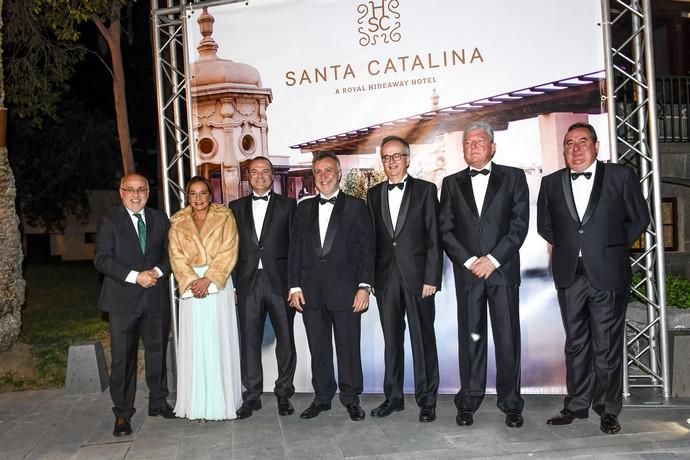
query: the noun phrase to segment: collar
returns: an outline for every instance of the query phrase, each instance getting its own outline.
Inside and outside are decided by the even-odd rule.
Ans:
[[[125,209],[129,215],[131,219],[136,219],[135,215],[134,217],[135,212],[134,212],[130,210],[125,206]],[[136,213],[136,214],[140,214],[143,219],[145,220],[145,208],[144,208],[137,212]]]
[[[340,191],[339,187],[332,195],[328,197],[324,196],[320,191],[319,193],[319,197],[325,198],[328,199],[333,198],[337,198]]]
[[[592,180],[595,174],[598,161],[599,160],[595,160],[589,167],[582,171],[580,172],[590,172],[592,175]],[[569,174],[572,173],[576,172],[569,168],[568,167]]]
[[[260,198],[267,197],[270,199],[272,194],[272,190],[270,190],[265,193],[266,194],[260,195],[254,192],[252,192],[252,196],[255,197]]]
[[[492,170],[492,161],[491,161],[487,163],[487,164],[480,168],[469,167],[469,170],[475,170],[480,171],[484,169],[488,170],[490,173]]]
[[[402,183],[406,184],[407,181],[409,177],[409,174],[406,173],[404,177],[398,182],[394,183],[389,180],[388,181],[389,184],[393,184]]]

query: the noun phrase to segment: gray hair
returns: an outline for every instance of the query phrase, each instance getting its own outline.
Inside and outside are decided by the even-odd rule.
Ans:
[[[312,171],[314,166],[317,162],[327,158],[331,159],[335,161],[338,172],[341,172],[341,167],[339,159],[337,155],[329,151],[321,152],[316,154],[312,160]]]
[[[478,129],[484,131],[488,136],[491,143],[494,143],[494,132],[492,128],[488,123],[480,121],[475,121],[466,126],[463,132],[463,138],[462,140],[464,144],[466,133],[467,133],[473,130],[477,130]]]
[[[383,149],[384,145],[390,142],[400,142],[403,147],[403,152],[404,154],[409,156],[410,154],[410,147],[408,142],[404,139],[398,136],[392,135],[385,137],[382,141],[379,148]]]

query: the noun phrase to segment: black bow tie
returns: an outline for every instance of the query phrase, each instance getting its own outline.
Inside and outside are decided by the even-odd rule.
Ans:
[[[487,169],[478,170],[474,169],[470,169],[469,174],[470,177],[474,177],[478,175],[479,174],[486,175],[490,174],[490,171]]]
[[[571,179],[573,180],[577,180],[580,176],[584,176],[588,181],[591,178],[592,174],[591,172],[572,172],[571,175]]]
[[[319,201],[320,205],[325,205],[323,204],[329,203],[333,205],[335,205],[335,204],[337,197],[338,196],[333,196],[330,198],[324,198],[321,196],[320,195]]]
[[[254,194],[252,194],[252,197],[253,201],[261,200],[268,201],[270,193],[267,194],[263,196],[258,196]]]
[[[395,188],[399,188],[397,189],[403,190],[404,186],[404,180],[403,182],[397,183],[388,183],[387,188],[390,191],[394,189]]]

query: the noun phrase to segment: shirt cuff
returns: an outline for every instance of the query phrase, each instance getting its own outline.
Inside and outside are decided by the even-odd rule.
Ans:
[[[163,277],[163,273],[161,269],[160,269],[156,266],[152,269],[155,270],[157,273],[159,278]]]
[[[294,288],[290,288],[289,293],[291,296],[294,293],[298,292],[302,292],[302,289],[299,287],[292,287]]]
[[[487,258],[492,262],[496,269],[498,269],[501,265],[491,254],[487,254]]]
[[[464,264],[464,266],[469,270],[472,264],[478,259],[476,256],[471,256]]]
[[[371,286],[370,284],[366,283],[359,283],[358,287],[361,288],[370,288]]]
[[[130,271],[126,278],[125,277],[125,281],[132,284],[136,284],[136,281],[139,274],[139,272],[135,271]]]

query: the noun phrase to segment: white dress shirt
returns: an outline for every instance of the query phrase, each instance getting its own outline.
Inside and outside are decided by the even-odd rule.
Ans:
[[[581,176],[576,179],[570,179],[572,188],[573,196],[579,219],[582,221],[588,205],[593,185],[596,171],[596,160],[589,167],[581,172],[591,172],[592,174],[588,180],[585,176]],[[578,257],[582,257],[581,248],[578,252]],[[570,174],[573,171],[569,171]]]
[[[585,176],[581,176],[574,180],[571,177],[571,181],[573,196],[579,218],[582,220],[587,208],[589,201],[595,177],[596,169],[596,160],[586,169],[581,172],[591,172],[591,176],[588,180]]]
[[[408,175],[406,174],[402,180],[403,186],[402,190],[396,187],[390,190],[387,190],[388,194],[388,199],[390,215],[393,228],[395,230],[398,217],[407,181]]]
[[[261,196],[268,196],[269,201],[263,200],[256,200],[252,199],[252,211],[254,224],[257,240],[260,240],[262,230],[270,199],[271,199],[271,193],[270,191],[263,195],[259,195],[255,193],[253,195],[258,197]],[[258,268],[259,270],[263,268],[262,260],[259,257]]]
[[[470,167],[470,170],[479,170],[484,169],[488,170],[491,174],[478,174],[471,178],[473,193],[480,218],[481,214],[490,176],[491,177],[492,163],[490,162],[480,169]],[[464,264],[468,270],[471,266],[478,257],[472,255]],[[499,268],[501,264],[490,254],[486,254],[496,268]]]

